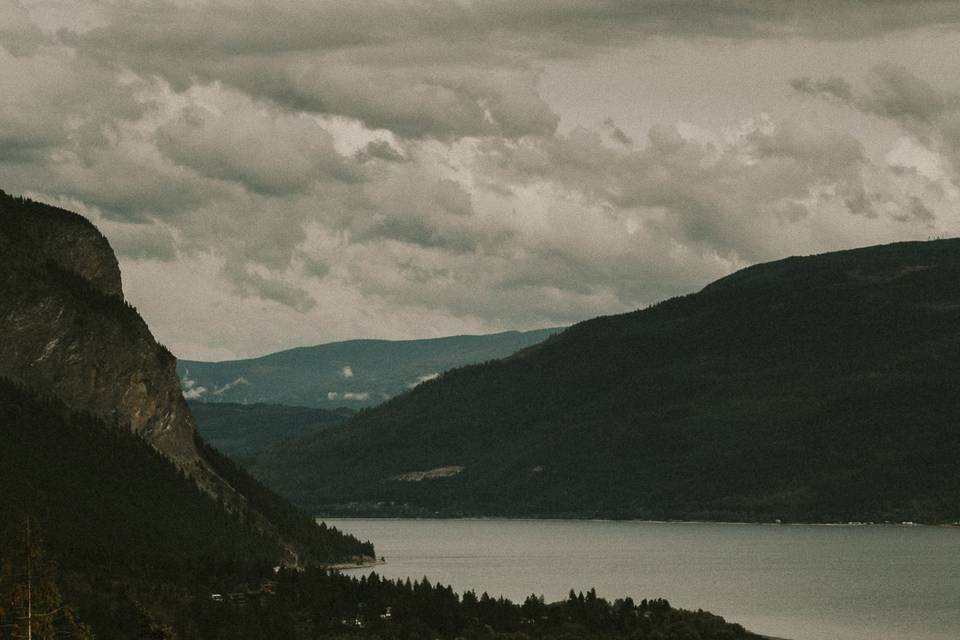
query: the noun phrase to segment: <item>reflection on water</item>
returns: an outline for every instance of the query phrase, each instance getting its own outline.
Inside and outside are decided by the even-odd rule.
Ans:
[[[594,586],[603,597],[665,597],[675,606],[707,609],[757,632],[797,640],[957,640],[960,636],[960,528],[873,526],[797,526],[589,521],[343,519],[326,519],[327,523],[372,541],[389,562],[374,569],[388,578],[427,577],[461,590],[470,588],[519,600],[532,593],[545,595],[548,601],[564,598],[570,589],[585,590]]]

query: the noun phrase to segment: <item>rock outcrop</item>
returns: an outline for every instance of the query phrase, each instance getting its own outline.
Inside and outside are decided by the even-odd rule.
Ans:
[[[0,193],[0,253],[4,264],[0,279],[0,376],[40,394],[57,398],[73,411],[88,413],[119,429],[131,430],[152,445],[229,511],[262,533],[279,538],[278,528],[259,512],[249,507],[247,498],[227,482],[197,450],[195,422],[181,393],[174,356],[157,342],[136,310],[123,299],[119,264],[107,240],[90,221],[75,213]]]
[[[0,374],[28,388],[57,397],[73,410],[91,413],[113,424],[136,432],[187,472],[200,461],[194,442],[195,426],[179,388],[173,356],[156,341],[135,309],[123,300],[119,264],[106,238],[88,221],[77,214],[4,195],[0,196],[0,250],[4,264],[0,285]]]

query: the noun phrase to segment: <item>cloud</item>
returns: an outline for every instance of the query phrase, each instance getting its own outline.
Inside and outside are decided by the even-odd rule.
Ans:
[[[35,52],[39,47],[49,43],[50,39],[36,24],[24,6],[15,0],[0,0],[0,46],[7,52],[16,57],[27,56]]]
[[[807,76],[793,79],[789,83],[792,88],[799,92],[814,95],[819,95],[836,101],[842,103],[850,103],[853,99],[853,91],[852,87],[848,81],[842,78],[834,76],[823,80],[816,81]]]
[[[607,117],[603,122],[604,126],[609,129],[611,137],[620,144],[625,146],[629,146],[633,144],[633,139],[621,130],[611,118]]]
[[[389,162],[401,162],[406,159],[401,152],[397,150],[386,140],[375,140],[368,143],[362,150],[358,152],[358,158],[362,161],[370,159],[377,159]]]
[[[176,118],[160,127],[157,132],[158,148],[175,163],[193,169],[204,176],[240,182],[252,191],[264,194],[280,194],[303,190],[316,183],[330,180],[352,182],[360,180],[362,175],[354,162],[341,156],[334,147],[332,136],[312,118],[272,112],[242,98],[236,98],[230,106],[217,112],[192,105],[184,108]]]
[[[157,260],[167,262],[174,261],[178,257],[177,241],[170,229],[158,223],[146,224],[130,224],[118,223],[108,220],[101,220],[98,225],[103,232],[108,235],[112,248],[119,257],[137,260]]]
[[[301,313],[306,313],[316,307],[317,302],[306,289],[290,283],[284,280],[283,276],[263,275],[253,267],[242,265],[233,265],[226,268],[225,273],[239,295],[244,296],[254,296],[287,306]]]
[[[174,6],[161,2],[120,2],[104,8],[108,22],[93,29],[61,30],[60,39],[89,58],[144,77],[162,77],[180,92],[195,84],[222,84],[296,112],[331,114],[357,119],[372,129],[387,129],[402,137],[447,139],[491,135],[550,135],[560,120],[536,89],[543,61],[588,56],[617,47],[627,47],[657,37],[751,39],[792,36],[825,39],[854,39],[925,27],[941,28],[960,23],[960,7],[949,1],[910,2],[840,0],[800,3],[778,0],[764,2],[706,3],[681,0],[626,2],[618,0],[568,0],[562,3],[497,1],[436,2],[383,0],[359,3],[305,3],[289,0],[274,2],[196,2]]]
[[[407,384],[407,388],[413,388],[425,382],[438,378],[440,374],[437,372],[423,375],[417,377],[415,381]]]
[[[248,386],[251,384],[245,377],[241,376],[236,379],[220,387],[215,388],[212,392],[213,395],[221,395],[235,387],[241,385]]]
[[[866,79],[868,91],[855,93],[847,82],[840,78],[832,78],[826,81],[817,82],[806,78],[792,81],[791,85],[797,90],[808,94],[827,98],[861,112],[894,122],[923,144],[942,154],[953,166],[955,183],[960,184],[960,92],[937,88],[903,66],[890,63],[881,63],[872,68]],[[847,88],[842,91],[835,90],[838,86]]]
[[[181,388],[184,398],[189,400],[194,399],[199,399],[206,395],[208,391],[206,387],[197,384],[195,380],[190,377],[189,370],[186,370],[182,379],[181,380]]]
[[[517,143],[498,141],[490,143],[484,158],[486,172],[499,183],[532,184],[545,181],[579,196],[584,207],[599,207],[620,218],[623,225],[640,237],[660,234],[682,244],[735,261],[753,261],[768,258],[767,232],[781,224],[785,211],[788,218],[796,218],[804,202],[825,188],[848,194],[862,189],[860,174],[866,163],[861,145],[852,136],[796,120],[779,124],[767,123],[752,127],[724,148],[684,138],[675,127],[655,126],[650,129],[646,146],[639,150],[610,148],[597,133],[584,129],[546,139],[526,139]]]

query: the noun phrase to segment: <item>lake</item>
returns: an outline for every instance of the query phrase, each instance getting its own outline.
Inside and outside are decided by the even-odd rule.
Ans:
[[[421,578],[452,585],[456,591],[471,589],[520,601],[533,592],[551,601],[565,598],[571,588],[580,591],[594,586],[602,597],[666,598],[676,607],[706,609],[757,632],[793,640],[955,640],[960,637],[960,528],[907,526],[840,526],[487,519],[472,520],[352,519],[325,519],[327,523],[373,542],[388,563],[374,569],[388,578]]]

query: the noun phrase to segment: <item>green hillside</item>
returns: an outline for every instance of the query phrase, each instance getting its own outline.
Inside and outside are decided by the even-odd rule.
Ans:
[[[233,403],[210,403],[191,401],[189,405],[199,432],[207,442],[218,450],[234,459],[242,461],[278,442],[293,438],[302,437],[337,424],[355,413],[345,408],[334,410],[260,403],[248,405]]]
[[[467,514],[809,521],[882,520],[954,521],[960,518],[960,476],[954,471],[960,447],[960,239],[872,247],[757,265],[715,282],[698,293],[669,300],[646,310],[579,323],[556,337],[505,360],[457,369],[321,434],[274,448],[260,456],[252,471],[269,485],[313,512]],[[416,473],[440,469],[434,479]]]
[[[176,366],[187,398],[195,401],[278,404],[331,409],[346,407],[356,409],[376,405],[448,369],[504,357],[537,343],[556,333],[559,328],[524,332],[513,331],[481,336],[453,336],[434,339],[398,341],[378,340],[354,340],[293,349],[251,359],[212,363],[182,360]]]

